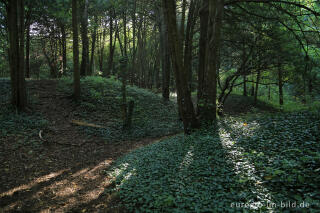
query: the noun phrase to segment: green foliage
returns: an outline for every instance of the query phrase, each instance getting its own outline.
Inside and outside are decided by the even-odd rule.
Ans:
[[[0,112],[0,118],[1,122],[0,124],[1,128],[0,132],[0,136],[3,137],[9,136],[17,134],[28,134],[32,133],[32,135],[37,135],[40,129],[45,128],[48,124],[47,120],[43,119],[40,114],[35,114],[31,115],[23,113],[16,113],[14,109],[11,107],[3,107]]]
[[[284,105],[280,106],[279,101],[278,87],[272,84],[271,89],[271,95],[269,100],[268,95],[268,88],[264,86],[260,86],[259,89],[258,100],[261,101],[257,104],[262,105],[266,105],[276,110],[280,110],[286,112],[294,112],[306,110],[312,111],[316,111],[320,109],[320,101],[319,96],[315,95],[314,97],[307,95],[306,96],[302,95],[298,96],[293,93],[293,88],[289,86],[285,87],[283,91],[285,93],[283,94],[284,100]],[[232,93],[232,94],[242,96],[243,92],[243,88],[241,87],[235,87]],[[250,102],[254,102],[252,97],[247,97],[252,99]],[[305,103],[303,103],[303,100],[305,100]]]
[[[108,141],[116,141],[135,140],[147,137],[156,137],[176,133],[182,131],[181,121],[180,123],[177,116],[177,106],[171,102],[166,103],[157,95],[149,91],[135,87],[127,86],[127,101],[134,100],[135,104],[132,122],[132,129],[124,131],[122,128],[122,119],[121,106],[122,102],[121,89],[121,82],[116,80],[114,77],[108,79],[100,77],[88,77],[81,80],[82,94],[82,101],[80,106],[76,109],[74,113],[77,119],[105,127],[106,128],[81,127],[87,134],[99,136],[104,138]],[[68,92],[72,86],[72,80],[69,78],[64,78],[60,83],[60,89],[64,92]]]
[[[114,177],[122,202],[129,211],[144,212],[243,212],[259,210],[263,212],[272,211],[290,211],[298,209],[281,208],[281,202],[304,202],[309,204],[309,208],[302,211],[319,211],[320,206],[319,179],[320,160],[319,149],[320,127],[319,114],[306,112],[286,113],[271,115],[267,114],[248,117],[236,118],[231,117],[221,121],[215,126],[200,130],[187,137],[180,135],[173,137],[137,150],[123,157],[116,162],[109,174]],[[251,204],[250,208],[235,208],[235,203]],[[272,208],[271,203],[277,204]]]
[[[5,140],[6,138],[11,136],[15,136],[19,138],[20,136],[26,140],[33,136],[37,136],[40,130],[41,129],[45,128],[48,124],[47,120],[43,119],[41,115],[36,113],[35,114],[21,113],[18,114],[14,108],[9,104],[10,94],[10,84],[8,80],[2,79],[0,81],[0,99],[2,104],[0,111],[0,138]]]

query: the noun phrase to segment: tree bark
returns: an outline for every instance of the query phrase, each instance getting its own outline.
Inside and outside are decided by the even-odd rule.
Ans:
[[[208,30],[208,38],[207,53],[208,79],[207,77],[209,83],[206,85],[207,91],[207,95],[208,101],[206,101],[206,119],[212,121],[216,120],[216,113],[217,107],[216,103],[217,91],[217,71],[219,59],[219,54],[220,42],[221,32],[222,18],[224,6],[224,0],[218,0],[216,1],[209,1],[209,7]]]
[[[82,16],[81,21],[81,29],[82,47],[82,58],[80,72],[81,76],[85,76],[88,74],[89,64],[89,48],[88,29],[88,0],[84,0],[84,7]]]
[[[94,21],[94,30],[92,34],[92,38],[91,53],[89,67],[88,75],[92,75],[94,70],[94,57],[96,41],[96,36],[97,32],[98,24],[97,16],[95,14]]]
[[[205,81],[207,54],[206,48],[207,43],[208,29],[208,22],[209,12],[208,8],[209,4],[209,0],[202,0],[202,4],[199,12],[200,16],[200,30],[199,51],[199,55],[198,76],[198,82],[197,103],[197,114],[200,115],[203,110],[204,105],[205,101],[204,93],[205,85]]]
[[[67,67],[67,42],[66,35],[67,37],[66,33],[65,24],[61,24],[61,28],[62,42],[61,41],[62,45],[62,74],[65,74]]]
[[[171,64],[169,46],[168,37],[168,33],[165,19],[164,14],[163,8],[161,8],[160,11],[160,23],[160,38],[161,58],[162,78],[162,96],[165,101],[169,101],[170,89],[169,91],[170,83]]]
[[[247,77],[245,71],[246,71],[245,68],[245,63],[243,67],[242,66],[243,80],[243,96],[247,96]],[[247,60],[246,57],[245,40],[243,40],[242,53],[242,61],[245,62]]]
[[[180,35],[183,39],[185,35],[185,16],[186,12],[187,2],[186,0],[182,0],[182,8],[181,15],[180,30]]]
[[[187,27],[185,31],[186,36],[185,37],[184,65],[185,68],[188,73],[188,80],[190,89],[192,92],[192,61],[193,39],[194,33],[195,19],[196,5],[197,7],[195,0],[191,0],[189,10],[187,23]]]
[[[114,54],[113,35],[114,31],[113,22],[113,16],[114,14],[112,9],[110,16],[110,20],[109,22],[110,28],[110,32],[109,36],[110,41],[109,46],[109,56],[108,67],[108,71],[107,76],[112,74],[113,64]]]
[[[72,0],[72,19],[73,39],[73,57],[74,77],[74,97],[76,100],[80,99],[80,81],[79,62],[79,54],[78,27],[78,17],[77,0]]]
[[[258,66],[257,75],[255,88],[254,99],[254,105],[255,105],[257,104],[258,94],[259,85],[261,73],[260,69]]]
[[[135,0],[133,2],[133,10],[131,15],[132,17],[132,39],[133,43],[132,52],[132,57],[130,71],[130,81],[131,85],[134,85],[136,69],[136,35],[136,19],[137,1]]]
[[[26,78],[30,78],[30,26],[29,23],[26,27]]]
[[[176,13],[176,6],[174,0],[162,0],[164,8],[165,14],[165,19],[167,23],[168,33],[168,38],[170,47],[171,57],[175,75],[176,81],[178,100],[179,109],[184,126],[184,133],[189,134],[192,129],[200,127],[194,111],[194,108],[191,97],[191,92],[188,86],[188,74],[184,68],[183,61],[183,49],[182,40],[179,34],[177,26]]]
[[[123,57],[121,62],[122,70],[122,102],[123,120],[123,126],[124,128],[128,128],[128,121],[127,102],[127,97],[126,92],[127,94],[126,88],[127,82],[128,64],[127,45],[127,15],[125,11],[123,13],[123,26],[124,42],[123,46],[124,50],[124,57]],[[127,4],[126,7],[127,9]]]
[[[268,99],[270,102],[271,98],[271,86],[269,84],[268,89]]]
[[[280,62],[279,61],[278,68],[278,78],[279,94],[279,104],[282,105],[283,105],[284,102],[283,97],[283,76]]]
[[[252,77],[251,90],[250,96],[254,97],[255,91],[254,82],[254,78],[253,73],[251,79]]]
[[[25,78],[25,74],[24,67],[25,63],[24,54],[24,34],[25,30],[24,25],[24,0],[9,0],[7,7],[8,28],[9,34],[9,61],[10,65],[11,87],[11,103],[20,111],[26,110],[27,105],[27,98]]]
[[[155,76],[154,80],[155,82],[155,86],[158,90],[159,89],[161,88],[160,75],[160,58],[161,58],[159,49],[155,52],[157,52],[156,55],[154,64]]]
[[[101,33],[100,36],[100,47],[98,52],[99,54],[99,68],[101,72],[102,72],[105,77],[107,76],[107,72],[104,68],[103,70],[104,57],[104,53],[105,41],[106,34],[106,30],[104,27],[102,34],[102,39],[101,37]]]
[[[243,96],[247,96],[247,79],[246,75],[243,75],[243,82],[244,80],[243,87]]]

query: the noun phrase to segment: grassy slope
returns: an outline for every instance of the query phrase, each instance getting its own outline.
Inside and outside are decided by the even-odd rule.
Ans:
[[[115,180],[122,201],[129,210],[139,210],[143,212],[239,212],[246,208],[235,208],[236,203],[252,205],[249,211],[257,208],[264,212],[274,203],[278,206],[272,206],[277,211],[301,212],[301,209],[289,209],[281,208],[281,202],[304,202],[312,206],[304,211],[309,212],[316,212],[320,210],[320,174],[320,126],[319,115],[307,112],[298,112],[269,115],[257,115],[249,117],[230,117],[219,121],[218,126],[206,128],[186,137],[179,135],[155,144],[137,150],[117,161],[111,173]]]
[[[148,137],[157,137],[176,133],[182,131],[181,123],[177,118],[177,108],[175,104],[171,102],[163,102],[161,98],[149,91],[135,87],[128,86],[127,91],[127,100],[134,100],[135,104],[132,123],[132,129],[128,131],[122,131],[121,104],[122,100],[121,91],[121,83],[113,79],[107,79],[99,77],[88,77],[81,80],[82,98],[81,105],[75,109],[74,114],[81,121],[105,127],[106,128],[78,127],[84,130],[87,134],[99,136],[104,138],[108,141],[117,141],[136,140]],[[63,92],[71,94],[72,83],[71,79],[67,78],[60,81],[60,88]]]

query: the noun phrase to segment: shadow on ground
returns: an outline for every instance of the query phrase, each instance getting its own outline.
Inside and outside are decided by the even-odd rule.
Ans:
[[[72,112],[78,107],[70,98],[56,90],[57,81],[52,80],[28,81],[28,91],[33,100],[29,112],[20,116],[10,111],[3,112],[8,119],[0,123],[8,131],[2,131],[0,141],[0,212],[12,212],[16,211],[25,212],[54,212],[83,211],[94,212],[99,211],[106,212],[110,207],[108,203],[108,195],[102,192],[110,185],[110,179],[103,173],[115,159],[139,147],[155,142],[155,139],[149,138],[137,141],[124,141],[120,143],[112,143],[94,136],[88,136],[69,122],[74,119]],[[31,117],[35,113],[41,115],[46,121],[46,125],[34,125],[40,117]],[[41,129],[42,140],[38,135]],[[17,116],[14,120],[10,118]]]

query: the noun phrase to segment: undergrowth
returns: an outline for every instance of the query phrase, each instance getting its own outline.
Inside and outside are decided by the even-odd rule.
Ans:
[[[129,211],[144,212],[249,212],[255,211],[270,212],[319,212],[320,208],[320,154],[320,127],[319,114],[307,112],[296,112],[294,113],[258,114],[247,117],[230,117],[220,120],[217,125],[200,130],[187,137],[179,135],[139,149],[119,159],[108,173],[115,179],[116,191],[120,196],[121,202]],[[299,206],[294,208],[294,204]],[[299,207],[304,204],[304,208]]]
[[[39,130],[44,129],[48,124],[48,121],[43,118],[39,113],[24,113],[22,112],[18,113],[14,107],[9,104],[10,92],[10,81],[2,79],[0,82],[0,97],[1,101],[0,118],[0,141],[8,142],[9,138],[12,138],[12,140],[16,141],[21,145],[34,144],[38,145],[41,141],[38,137]]]
[[[129,130],[122,130],[122,121],[121,106],[122,102],[121,89],[121,83],[112,77],[108,79],[100,77],[86,77],[81,80],[81,85],[82,93],[80,105],[75,111],[74,114],[79,120],[101,126],[105,128],[86,127],[86,126],[78,127],[88,134],[102,137],[109,141],[115,141],[136,140],[148,137],[156,137],[176,133],[182,131],[182,124],[178,119],[177,106],[172,102],[165,102],[158,96],[150,91],[132,86],[127,86],[127,101],[132,100],[134,101],[134,107],[132,123],[132,128]],[[70,88],[72,88],[72,80],[69,78],[65,78],[60,81],[60,90],[65,93],[71,93]]]
[[[285,112],[291,112],[308,110],[311,111],[316,111],[320,109],[320,97],[314,94],[313,93],[313,97],[310,95],[302,95],[298,96],[292,95],[293,91],[286,87],[283,88],[283,98],[284,102],[282,106],[279,103],[279,95],[277,86],[273,85],[272,85],[270,89],[270,98],[269,95],[268,88],[264,87],[259,88],[258,100],[262,103],[263,103],[277,110]],[[232,93],[232,94],[241,96],[243,95],[243,91],[242,87],[235,87]],[[249,94],[248,93],[249,98],[253,99],[253,97],[249,96]],[[250,93],[250,91],[247,92]]]

